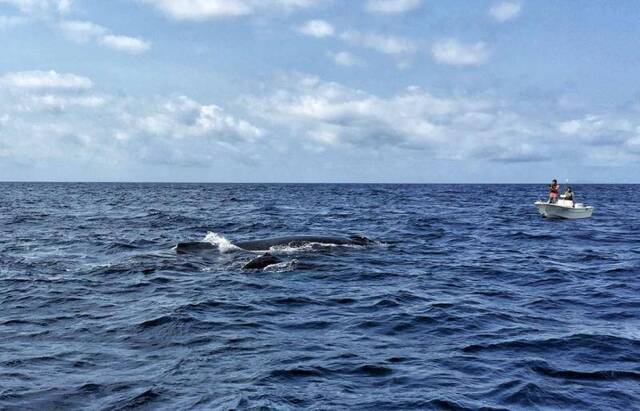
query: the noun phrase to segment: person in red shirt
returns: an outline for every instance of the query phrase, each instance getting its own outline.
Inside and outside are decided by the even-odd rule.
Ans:
[[[550,186],[549,203],[555,203],[557,202],[560,188],[559,184],[558,184],[556,179],[553,179],[551,184]]]

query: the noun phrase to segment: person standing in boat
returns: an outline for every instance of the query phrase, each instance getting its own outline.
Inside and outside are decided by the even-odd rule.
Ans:
[[[549,203],[557,203],[560,187],[556,179],[553,179],[551,184],[550,186]]]

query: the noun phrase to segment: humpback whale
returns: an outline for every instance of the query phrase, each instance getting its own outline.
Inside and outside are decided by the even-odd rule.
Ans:
[[[264,254],[251,260],[244,265],[242,269],[263,269],[269,266],[283,262],[281,259],[267,252],[274,246],[279,246],[296,248],[310,244],[331,245],[336,245],[340,246],[349,245],[365,246],[374,242],[363,236],[338,237],[330,236],[298,235],[300,236],[292,236],[278,237],[247,241],[242,241],[232,244],[239,250],[258,252],[265,252]],[[181,242],[176,245],[175,250],[177,254],[191,253],[214,250],[219,248],[217,243],[205,242]]]
[[[300,236],[289,236],[269,238],[260,240],[242,241],[233,244],[242,250],[251,251],[268,251],[271,247],[278,246],[300,247],[309,244],[336,245],[353,245],[364,246],[373,243],[373,241],[363,236],[356,235],[348,237],[302,235]],[[175,249],[177,253],[183,253],[196,252],[217,249],[218,245],[207,242],[182,242],[177,244]]]

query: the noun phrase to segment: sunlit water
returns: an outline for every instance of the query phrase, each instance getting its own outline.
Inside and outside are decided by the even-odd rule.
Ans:
[[[278,409],[426,409],[491,408],[634,409],[640,405],[640,217],[638,185],[574,186],[578,199],[596,207],[593,218],[579,221],[544,220],[532,204],[546,195],[544,185],[233,185],[145,184],[0,184],[0,408],[51,408]],[[260,272],[243,270],[242,265],[259,254],[236,250],[233,241],[294,234],[365,235],[377,243],[367,247],[309,247],[274,250],[284,262]],[[178,255],[171,249],[177,242],[206,240],[220,245],[216,251]]]

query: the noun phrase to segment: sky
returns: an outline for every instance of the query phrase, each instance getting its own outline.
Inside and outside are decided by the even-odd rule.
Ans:
[[[485,0],[0,0],[0,181],[335,182],[427,183],[525,183],[550,181],[640,183],[640,3],[635,0]]]

